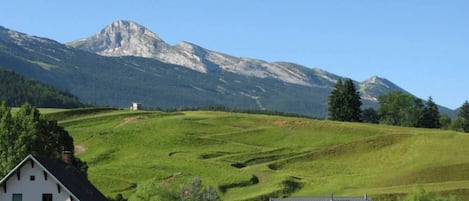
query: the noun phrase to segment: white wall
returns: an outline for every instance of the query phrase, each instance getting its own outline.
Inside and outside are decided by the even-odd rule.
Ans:
[[[49,194],[53,194],[53,201],[70,201],[69,195],[63,187],[61,189],[61,193],[58,193],[57,183],[54,180],[49,174],[46,181],[44,175],[42,168],[38,164],[34,164],[34,168],[31,167],[31,162],[27,161],[21,169],[20,176],[20,181],[15,173],[13,174],[6,183],[7,185],[7,191],[5,195],[4,190],[1,186],[0,189],[0,201],[12,201],[12,194],[22,194],[23,201],[42,201],[42,194],[46,193]],[[30,180],[30,176],[35,176],[35,180],[33,181]]]

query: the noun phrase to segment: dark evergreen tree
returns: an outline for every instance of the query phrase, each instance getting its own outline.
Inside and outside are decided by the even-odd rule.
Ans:
[[[407,95],[409,100],[413,100],[411,102],[411,106],[406,110],[402,111],[405,113],[404,118],[405,116],[402,126],[413,127],[419,127],[423,112],[425,106],[422,100],[418,98],[414,97],[410,95]]]
[[[379,123],[379,116],[376,110],[370,107],[370,108],[363,110],[362,121],[366,123],[375,123],[375,124]]]
[[[419,125],[419,127],[430,128],[439,128],[441,127],[440,122],[440,116],[439,111],[437,106],[433,101],[431,97],[429,97],[428,102],[427,100],[426,105],[423,110],[422,113]]]
[[[361,108],[362,103],[361,101],[360,94],[357,90],[352,80],[349,79],[344,82],[340,80],[337,82],[335,87],[331,93],[329,97],[329,118],[332,120],[358,122],[360,121],[361,112]]]
[[[459,127],[460,127],[459,130],[461,130],[465,132],[469,132],[469,103],[468,101],[464,101],[466,102],[461,106],[459,113],[458,118],[461,121]]]
[[[329,110],[329,119],[332,120],[339,120],[343,119],[342,102],[343,104],[343,95],[342,97],[343,91],[342,93],[344,86],[342,80],[338,80],[336,84],[329,97],[328,112]]]

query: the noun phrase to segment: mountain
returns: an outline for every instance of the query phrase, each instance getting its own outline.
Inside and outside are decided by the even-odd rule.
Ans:
[[[377,76],[374,76],[369,79],[359,83],[359,86],[361,94],[362,99],[365,99],[374,102],[378,102],[377,96],[378,98],[380,95],[389,91],[401,91],[407,93],[406,91],[385,78],[381,78]]]
[[[27,102],[38,107],[53,108],[73,108],[84,107],[86,104],[81,103],[78,98],[66,92],[60,91],[51,86],[40,83],[40,82],[28,79],[14,72],[0,68],[0,101],[6,101],[9,106],[17,107]]]
[[[270,63],[259,60],[244,58],[240,58],[209,50],[191,43],[183,41],[173,46],[166,43],[155,34],[146,28],[134,22],[124,21],[120,20],[112,23],[91,37],[68,43],[67,45],[87,51],[99,54],[105,56],[130,56],[150,58],[156,59],[167,63],[184,66],[196,71],[203,73],[217,72],[222,71],[261,78],[274,78],[289,83],[307,86],[311,86],[315,84],[310,82],[308,76],[315,72],[298,65],[286,63]]]
[[[345,78],[317,68],[310,68],[289,62],[269,62],[247,58],[241,58],[209,50],[188,42],[181,42],[173,46],[166,43],[156,34],[136,23],[127,21],[115,21],[91,37],[71,42],[65,45],[49,39],[32,36],[0,27],[0,66],[17,72],[26,76],[68,91],[86,101],[101,105],[125,107],[132,101],[142,102],[144,107],[161,108],[189,107],[222,105],[234,108],[272,110],[309,115],[323,118],[327,117],[327,102],[329,94],[338,79]],[[357,82],[364,99],[364,107],[375,106],[378,95],[390,90],[401,89],[385,79],[375,77],[362,83]]]

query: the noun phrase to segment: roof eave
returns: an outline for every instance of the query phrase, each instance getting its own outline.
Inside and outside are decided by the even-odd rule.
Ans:
[[[79,201],[81,201],[64,185],[46,168],[32,155],[30,154],[24,159],[14,168],[0,181],[0,185],[2,185],[15,173],[17,169],[23,166],[27,161],[32,160],[38,165],[56,182],[67,192],[69,193],[69,194],[74,200]]]

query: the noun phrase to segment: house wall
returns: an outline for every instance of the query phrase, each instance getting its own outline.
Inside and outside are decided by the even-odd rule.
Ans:
[[[0,201],[12,201],[12,194],[22,194],[23,201],[32,201],[36,200],[38,201],[42,200],[42,194],[46,193],[53,195],[53,201],[70,201],[70,196],[62,186],[60,194],[58,191],[57,184],[51,176],[52,175],[47,175],[47,180],[45,180],[44,173],[42,169],[38,164],[34,164],[34,168],[31,167],[31,162],[26,162],[24,166],[20,170],[20,181],[15,173],[10,177],[6,183],[7,187],[7,191],[5,195],[4,189],[0,186]],[[35,176],[35,180],[33,181],[30,180],[30,176]]]
[[[129,109],[134,110],[140,110],[142,105],[139,103],[132,103],[131,108]]]

